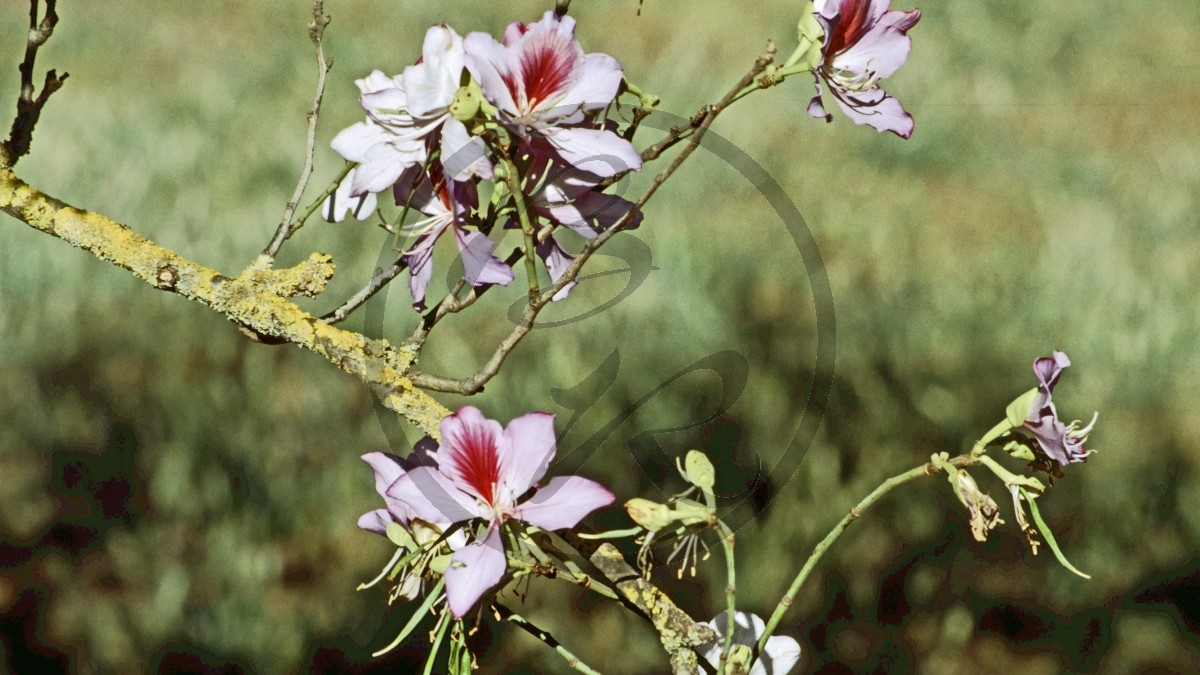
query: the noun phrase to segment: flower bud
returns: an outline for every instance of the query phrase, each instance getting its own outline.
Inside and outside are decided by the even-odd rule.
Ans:
[[[669,508],[664,504],[657,503],[641,498],[635,498],[625,502],[625,507],[630,517],[635,523],[649,531],[657,531],[669,525],[673,519]]]
[[[715,482],[715,470],[709,459],[700,450],[690,450],[687,454],[685,460],[685,469],[684,474],[687,480],[707,493],[711,493]]]
[[[469,84],[459,89],[456,93],[453,100],[448,107],[450,114],[459,121],[465,122],[473,118],[479,112],[482,100],[482,94],[480,86],[472,79]]]

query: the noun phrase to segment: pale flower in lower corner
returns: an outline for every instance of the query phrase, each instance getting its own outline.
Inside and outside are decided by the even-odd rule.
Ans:
[[[747,671],[752,675],[783,675],[789,672],[800,659],[801,651],[799,643],[791,637],[775,635],[769,638],[763,651]],[[765,629],[765,623],[758,615],[740,611],[736,613],[733,641],[735,655],[740,646],[752,650]],[[715,641],[702,646],[702,655],[713,667],[719,667],[722,648],[727,627],[727,612],[722,612],[707,623],[716,631],[718,637]],[[697,668],[697,673],[704,672]]]

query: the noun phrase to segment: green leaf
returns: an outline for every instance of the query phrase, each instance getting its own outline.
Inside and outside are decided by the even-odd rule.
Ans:
[[[372,654],[372,656],[377,657],[390,651],[400,644],[419,624],[421,620],[440,596],[445,583],[444,577],[441,577],[419,608],[414,613],[409,621],[393,641],[386,647]]]
[[[1082,572],[1073,566],[1066,558],[1059,548],[1052,532],[1041,516],[1034,497],[1029,494],[1026,490],[1022,489],[1021,491],[1030,507],[1030,512],[1035,523],[1048,545],[1060,563],[1070,571],[1079,576],[1086,579],[1092,579],[1089,575]]]

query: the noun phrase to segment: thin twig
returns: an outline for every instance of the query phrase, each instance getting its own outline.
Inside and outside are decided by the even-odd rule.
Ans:
[[[729,92],[716,103],[705,107],[703,116],[697,125],[695,133],[690,135],[688,144],[663,171],[659,173],[627,213],[613,225],[589,241],[561,277],[528,303],[521,320],[507,337],[503,339],[484,367],[470,377],[458,379],[412,370],[409,375],[415,385],[427,390],[470,395],[478,393],[499,370],[508,356],[525,335],[531,331],[538,314],[557,292],[577,278],[583,266],[597,250],[630,222],[661,186],[683,163],[699,145],[706,131],[719,114],[729,106],[747,86],[753,82],[774,59],[775,47],[769,43],[767,50],[757,58],[753,66]]]
[[[550,647],[562,657],[572,669],[591,675],[599,675],[599,672],[593,669],[564,647],[550,634],[536,626],[520,615],[500,603],[493,603],[493,606],[499,617],[515,624]]]
[[[322,316],[321,320],[328,324],[337,324],[344,320],[353,312],[369,300],[404,270],[408,267],[408,260],[402,255],[392,264],[375,274],[367,284],[338,308]]]
[[[936,474],[938,470],[931,461],[886,480],[851,509],[816,546],[776,607],[757,642],[754,653],[761,653],[783,616],[794,600],[796,595],[803,584],[825,553],[847,527],[864,513],[867,509],[893,489],[912,480],[922,477]],[[968,453],[948,460],[949,464],[961,468],[978,464],[980,460]]]
[[[38,0],[30,0],[30,21],[25,56],[19,67],[21,78],[20,93],[17,102],[17,109],[10,131],[9,137],[0,147],[0,166],[12,167],[29,151],[33,132],[43,108],[54,93],[61,88],[69,74],[63,73],[60,77],[53,69],[47,72],[41,92],[35,99],[33,78],[36,55],[41,46],[50,38],[57,23],[56,0],[46,0],[46,15],[39,23],[38,16]]]
[[[317,83],[313,103],[307,115],[308,124],[304,164],[295,191],[285,207],[282,219],[271,242],[264,250],[264,254],[273,258],[277,255],[284,242],[303,224],[294,222],[293,217],[311,176],[313,168],[317,127],[327,75],[332,66],[332,60],[325,58],[323,50],[323,33],[331,19],[324,13],[323,0],[313,0],[313,21],[308,25],[309,35],[315,47],[317,63]]]

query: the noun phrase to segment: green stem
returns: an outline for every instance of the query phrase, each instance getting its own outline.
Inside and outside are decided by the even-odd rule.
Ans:
[[[521,178],[513,161],[507,157],[503,159],[507,183],[512,196],[523,235],[525,251],[524,257],[529,286],[529,294],[530,302],[534,302],[540,294],[540,290],[537,279],[535,239],[535,228],[530,218],[521,185]]]
[[[531,623],[523,617],[505,606],[494,602],[494,608],[501,617],[517,625],[555,650],[567,663],[574,670],[592,675],[599,675],[599,672],[593,669],[564,647],[552,636]]]
[[[801,587],[825,553],[848,526],[877,501],[893,489],[912,480],[925,476],[932,475],[938,471],[932,464],[927,463],[886,480],[850,510],[816,546],[773,612],[757,642],[755,650],[756,654],[762,652],[769,638],[777,627]],[[976,464],[980,461],[970,455],[962,455],[949,460],[949,463],[959,468]]]
[[[721,543],[725,552],[727,571],[727,585],[725,589],[727,612],[727,623],[723,646],[721,652],[718,671],[723,673],[733,647],[736,628],[736,614],[735,609],[736,597],[735,574],[735,560],[734,551],[735,539],[733,531],[722,521],[717,521],[718,528],[721,535]]]

